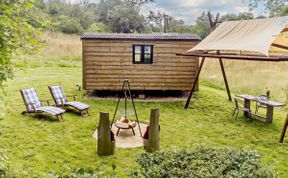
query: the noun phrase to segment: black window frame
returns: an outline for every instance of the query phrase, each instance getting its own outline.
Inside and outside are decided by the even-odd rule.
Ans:
[[[133,64],[153,64],[153,51],[154,45],[146,45],[140,44],[137,44],[133,45]],[[149,62],[145,62],[145,47],[147,46],[151,47],[151,51],[150,56],[151,57]],[[136,46],[140,46],[141,48],[140,58],[140,62],[135,61],[135,50]]]

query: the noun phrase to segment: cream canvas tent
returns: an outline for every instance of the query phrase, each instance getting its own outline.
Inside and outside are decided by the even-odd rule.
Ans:
[[[211,29],[216,29],[197,45],[193,48],[184,53],[176,55],[199,57],[203,57],[195,79],[198,80],[203,64],[206,58],[219,59],[220,64],[226,87],[229,99],[231,102],[231,96],[223,64],[222,59],[243,60],[271,61],[275,62],[288,61],[288,17],[281,17],[238,21],[222,22],[217,28],[211,26],[212,24],[216,25],[216,22],[211,22],[211,16],[209,16],[211,27]],[[185,108],[188,108],[192,95],[197,84],[193,84],[190,94],[186,103]]]
[[[242,54],[249,53],[254,53],[260,55],[271,56],[275,50],[281,49],[281,46],[287,47],[287,31],[286,27],[288,24],[288,17],[280,17],[276,18],[272,18],[252,20],[235,21],[225,22],[221,24],[207,37],[203,41],[193,48],[186,52],[205,52],[218,50],[223,51],[241,51]]]

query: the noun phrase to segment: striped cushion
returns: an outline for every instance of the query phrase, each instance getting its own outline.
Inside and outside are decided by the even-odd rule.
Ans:
[[[72,102],[66,102],[65,105],[71,106],[79,110],[84,110],[89,108],[91,107],[83,103],[75,101]]]
[[[36,92],[35,88],[30,88],[28,89],[23,89],[22,92],[24,101],[27,106],[28,111],[34,111],[33,106],[36,108],[38,108],[42,106],[42,105],[38,96]]]
[[[56,116],[65,112],[65,110],[63,110],[63,109],[51,106],[44,106],[37,108],[37,111],[40,111],[48,113],[52,115]]]
[[[50,87],[51,94],[55,101],[57,106],[62,105],[62,100],[64,104],[65,103],[67,102],[67,99],[61,86],[50,86],[49,89]]]

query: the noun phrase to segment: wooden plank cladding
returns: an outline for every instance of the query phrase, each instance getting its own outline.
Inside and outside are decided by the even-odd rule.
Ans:
[[[199,64],[198,58],[194,58],[182,56],[176,56],[176,53],[182,53],[190,49],[199,43],[200,39],[189,36],[180,36],[178,41],[177,36],[170,40],[169,37],[157,37],[156,40],[145,40],[136,36],[135,39],[121,39],[116,35],[116,39],[104,39],[98,36],[94,37],[93,35],[86,38],[84,34],[82,38],[83,66],[83,87],[87,90],[120,90],[124,79],[129,79],[132,89],[137,90],[190,90],[192,85],[195,81],[196,72],[197,72]],[[133,46],[136,45],[141,46],[152,46],[152,63],[137,63],[133,62],[133,56],[135,53]],[[142,52],[146,50],[146,48],[142,48]],[[143,54],[143,58],[147,54]],[[111,38],[115,35],[113,34]]]

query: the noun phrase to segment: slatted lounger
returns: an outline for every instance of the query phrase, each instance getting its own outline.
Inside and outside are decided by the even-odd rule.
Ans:
[[[59,107],[65,108],[67,107],[71,107],[79,111],[82,117],[89,114],[88,109],[89,111],[90,106],[87,105],[83,103],[76,101],[76,96],[66,96],[64,92],[62,87],[60,86],[50,86],[48,87],[53,98],[56,106]],[[73,97],[73,99],[74,101],[69,102],[67,98],[68,97]]]
[[[22,89],[20,90],[24,103],[26,107],[26,111],[22,112],[22,114],[31,113],[35,113],[38,119],[39,119],[39,113],[47,113],[51,115],[56,116],[59,121],[64,121],[63,116],[63,112],[64,114],[65,110],[56,107],[50,106],[49,100],[40,100],[36,92],[35,88],[30,88],[26,89]],[[43,106],[43,102],[47,102],[48,106]]]

